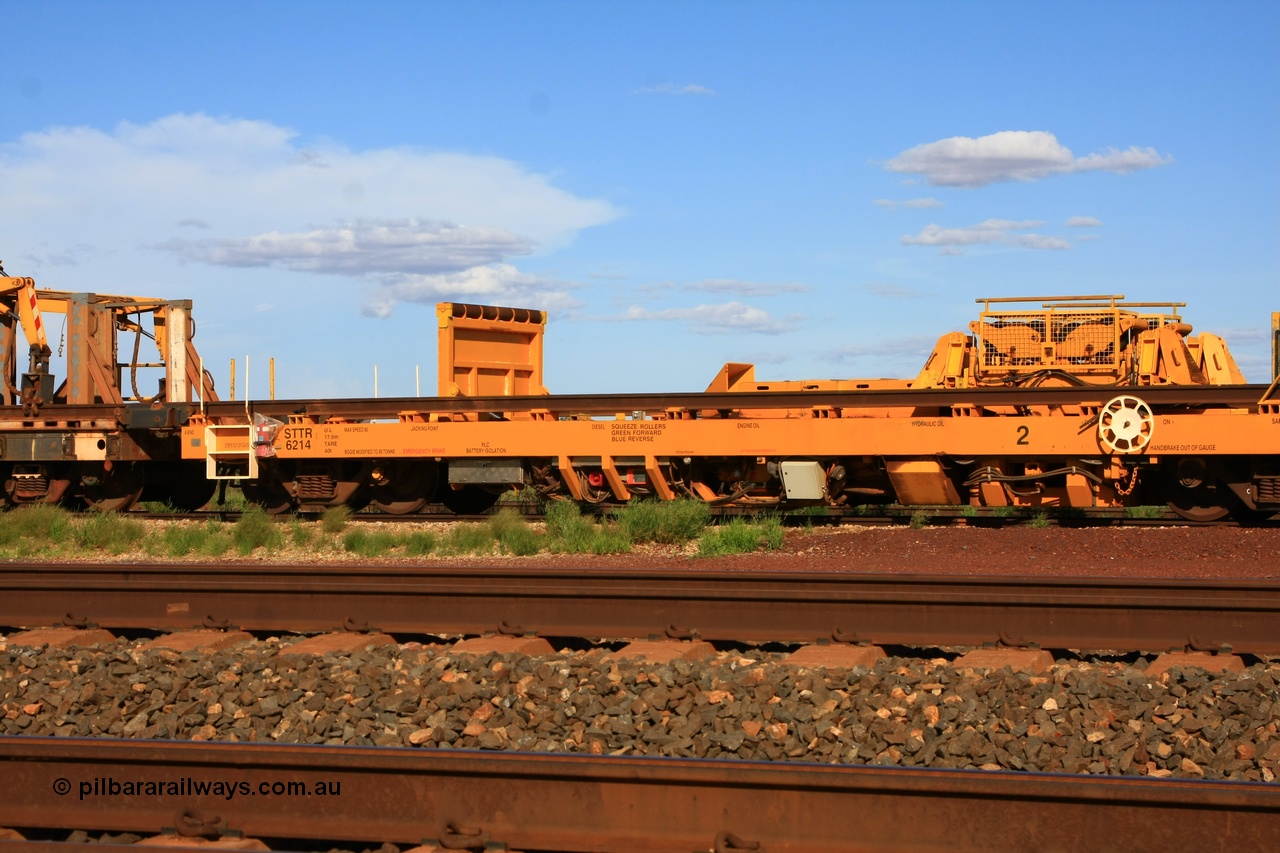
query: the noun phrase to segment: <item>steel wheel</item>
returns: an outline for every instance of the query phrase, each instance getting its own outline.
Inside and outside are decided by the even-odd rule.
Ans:
[[[293,497],[278,483],[273,481],[256,480],[258,481],[244,481],[240,486],[246,500],[259,506],[269,515],[277,515],[291,511],[294,507]]]
[[[89,508],[105,512],[126,512],[141,498],[144,486],[144,478],[141,468],[129,463],[116,462],[110,470],[99,469],[81,473],[81,481],[80,497]]]
[[[1198,523],[1207,523],[1221,520],[1230,514],[1230,509],[1222,506],[1214,505],[1211,500],[1195,499],[1191,496],[1181,496],[1177,499],[1168,501],[1168,507],[1185,520]]]
[[[1200,523],[1214,522],[1226,518],[1239,503],[1227,489],[1215,486],[1216,481],[1204,459],[1188,456],[1165,468],[1164,487],[1169,508],[1185,520]]]
[[[420,511],[435,492],[438,480],[436,466],[430,463],[398,461],[384,467],[385,479],[371,489],[372,505],[387,514],[402,515]]]

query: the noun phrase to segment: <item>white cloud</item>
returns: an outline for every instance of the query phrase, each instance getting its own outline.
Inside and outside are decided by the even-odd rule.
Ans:
[[[810,292],[811,288],[804,284],[791,282],[781,283],[755,282],[735,279],[706,279],[698,282],[688,283],[662,282],[655,284],[642,286],[637,289],[647,292],[655,292],[676,289],[683,291],[690,291],[710,293],[724,293],[748,297],[764,297],[787,293],[799,293]]]
[[[401,276],[371,288],[366,294],[362,309],[364,316],[383,318],[390,315],[397,302],[432,304],[442,300],[473,302],[535,308],[542,310],[560,310],[576,307],[579,303],[568,292],[574,285],[520,272],[512,265],[497,263],[446,273]]]
[[[744,333],[777,334],[787,331],[790,327],[788,323],[776,320],[763,310],[734,301],[727,303],[692,307],[652,310],[637,306],[630,307],[624,314],[600,319],[627,321],[684,321],[689,323],[696,334],[733,334]]]
[[[646,86],[635,90],[637,94],[694,95],[713,96],[717,93],[708,87],[696,84],[661,83],[656,85]]]
[[[899,173],[923,175],[931,185],[972,188],[1005,181],[1033,181],[1054,175],[1093,171],[1106,171],[1125,174],[1172,163],[1174,158],[1159,153],[1153,148],[1110,149],[1078,158],[1051,133],[1043,131],[1002,131],[977,138],[958,136],[916,146],[890,159],[884,166],[887,170]]]
[[[905,357],[919,356],[921,365],[936,344],[937,339],[924,336],[914,335],[860,344],[853,344],[825,351],[821,355],[825,361],[842,362],[861,359],[898,361]]]
[[[1045,221],[1038,220],[1016,221],[997,219],[989,219],[976,225],[962,228],[947,228],[934,224],[926,225],[919,234],[902,236],[901,242],[906,245],[935,246],[950,250],[943,254],[958,254],[955,247],[995,243],[1033,249],[1047,249],[1058,250],[1070,248],[1071,244],[1062,238],[1036,234],[1021,234],[1016,232],[1043,226]]]
[[[181,268],[179,261],[241,270],[251,267],[337,274],[387,285],[415,275],[458,275],[470,268],[508,268],[512,257],[549,252],[573,242],[580,230],[612,221],[622,213],[606,201],[578,197],[516,163],[496,157],[402,147],[355,151],[327,140],[303,143],[294,131],[263,121],[178,114],[140,125],[124,122],[107,131],[86,127],[57,127],[0,143],[0,184],[6,196],[0,215],[10,267],[32,276],[55,264],[83,266],[76,275],[60,274],[57,289],[102,287],[88,264],[105,264],[146,281],[183,281],[184,294],[226,279]]]
[[[342,225],[296,233],[269,232],[242,239],[192,240],[173,239],[156,246],[188,260],[235,267],[257,267],[274,266],[295,271],[329,273],[360,277],[390,274],[433,274],[454,271],[478,265],[494,263],[512,255],[525,255],[533,251],[528,241],[498,229],[459,226],[451,223],[411,219],[391,221],[356,220]]]
[[[1067,227],[1078,228],[1085,228],[1100,227],[1103,223],[1098,218],[1087,216],[1075,216],[1069,218],[1065,223]]]
[[[891,209],[932,209],[944,206],[942,202],[935,198],[929,197],[903,200],[876,199],[874,203],[878,206]]]
[[[1269,330],[1259,327],[1222,327],[1210,329],[1197,329],[1196,332],[1208,331],[1220,336],[1230,345],[1237,343],[1243,344],[1247,343],[1251,344],[1270,340],[1271,335]]]

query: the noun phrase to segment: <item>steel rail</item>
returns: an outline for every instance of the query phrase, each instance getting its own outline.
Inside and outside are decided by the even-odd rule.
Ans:
[[[618,412],[653,411],[675,408],[693,411],[817,407],[850,408],[906,407],[945,408],[956,405],[1008,406],[1104,404],[1119,393],[1134,393],[1154,407],[1210,407],[1255,408],[1267,387],[1263,385],[1209,386],[1085,386],[1046,388],[888,389],[694,393],[578,394],[541,396],[435,397],[270,401],[252,400],[252,411],[282,419],[293,413],[322,417],[395,417],[401,412],[444,413],[522,411],[541,409],[564,413],[588,413],[613,415]],[[211,417],[234,417],[245,412],[245,403],[223,402],[208,405],[207,412]]]
[[[1086,405],[1100,406],[1119,393],[1135,394],[1157,409],[1244,408],[1254,412],[1269,386],[1258,384],[1218,386],[1159,386],[1091,385],[1064,387],[986,387],[959,389],[869,389],[843,390],[613,394],[567,394],[540,396],[346,398],[323,400],[264,400],[212,402],[202,407],[208,416],[217,419],[244,418],[247,410],[284,420],[290,415],[305,415],[319,418],[396,419],[401,412],[436,413],[497,413],[506,411],[551,410],[556,412],[609,415],[633,411],[659,411],[670,408],[698,411],[823,407],[842,408],[914,407],[944,409],[956,405],[993,406]],[[164,404],[157,408],[142,404],[46,405],[37,416],[30,416],[19,406],[0,406],[0,423],[34,429],[73,423],[91,424],[114,421],[131,428],[173,428],[186,422],[191,414],[201,409],[200,403]]]
[[[1060,649],[1159,651],[1187,648],[1261,654],[1280,654],[1280,580],[1183,580],[926,576],[710,570],[441,568],[332,565],[319,566],[82,564],[8,564],[0,565],[0,626],[38,626],[70,621],[122,628],[181,629],[209,623],[262,631],[327,631],[354,624],[393,633],[472,634],[495,632],[581,638],[698,637],[707,640],[769,642],[845,641],[919,646],[1000,644]]]
[[[754,849],[771,853],[921,849],[954,850],[1264,850],[1280,836],[1280,786],[1250,783],[782,763],[372,748],[0,737],[0,800],[8,826],[148,832],[194,824],[209,832],[225,828],[252,837],[400,843],[443,842],[450,847],[574,851],[669,851]],[[197,794],[194,785],[220,783],[234,787],[233,795]],[[272,785],[299,783],[310,795],[272,795]]]

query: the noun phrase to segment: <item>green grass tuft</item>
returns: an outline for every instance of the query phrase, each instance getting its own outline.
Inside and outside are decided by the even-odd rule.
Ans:
[[[346,527],[352,513],[350,508],[345,505],[330,507],[325,510],[320,521],[321,528],[325,534],[337,534],[342,532]]]
[[[525,556],[537,553],[541,550],[542,539],[514,509],[504,507],[488,519],[487,524],[491,534],[503,552],[519,556]]]
[[[21,544],[28,547],[68,541],[73,527],[71,514],[54,505],[36,504],[19,508],[0,514],[0,547]]]
[[[406,554],[410,556],[423,556],[431,553],[437,546],[437,538],[434,534],[427,532],[414,532],[409,535],[405,542]]]
[[[146,536],[146,528],[140,521],[112,512],[94,512],[83,518],[73,525],[72,541],[79,547],[94,550],[104,550],[116,555],[138,548]]]
[[[399,547],[403,546],[403,539],[392,532],[376,531],[371,532],[357,527],[343,535],[343,548],[348,552],[364,558],[375,558],[382,557]]]
[[[617,520],[623,534],[634,543],[655,542],[661,544],[682,544],[699,537],[710,522],[711,518],[710,508],[705,502],[693,499],[680,499],[662,502],[646,500],[631,502],[617,512]]]
[[[309,526],[300,519],[294,518],[290,521],[289,528],[289,537],[293,545],[299,548],[305,548],[311,545],[314,540],[313,532]]]
[[[441,545],[441,550],[454,554],[485,553],[492,551],[495,543],[493,532],[488,524],[481,523],[459,524],[452,528]]]
[[[240,519],[234,525],[231,532],[231,539],[240,556],[247,556],[260,547],[269,551],[280,549],[284,543],[284,535],[277,525],[268,517],[264,510],[256,506],[247,506],[242,512]]]

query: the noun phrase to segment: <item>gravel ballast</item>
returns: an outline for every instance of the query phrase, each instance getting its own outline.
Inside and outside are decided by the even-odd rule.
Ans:
[[[956,670],[946,658],[887,657],[871,669],[809,670],[787,666],[780,655],[755,649],[721,653],[708,661],[662,663],[615,659],[604,649],[539,657],[452,654],[446,646],[397,645],[350,655],[279,656],[290,640],[268,638],[217,653],[144,651],[124,639],[99,648],[0,649],[0,734],[510,750],[992,769],[1274,782],[1280,762],[1280,663],[1256,663],[1239,673],[1211,675],[1193,668],[1150,677],[1135,665],[1105,660],[1060,662],[1043,675]]]

